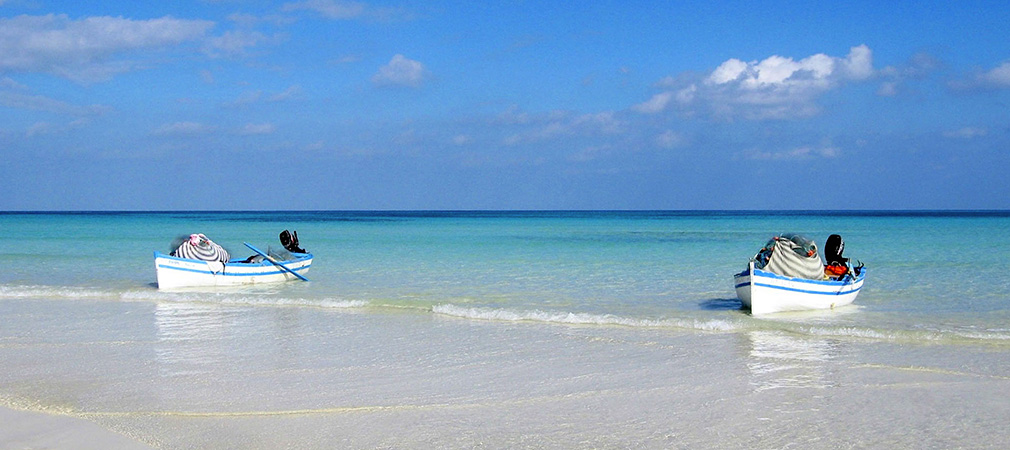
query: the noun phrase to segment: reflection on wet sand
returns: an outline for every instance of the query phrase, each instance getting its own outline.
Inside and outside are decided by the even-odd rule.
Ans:
[[[155,320],[157,331],[157,341],[155,352],[162,376],[192,375],[206,371],[225,358],[229,350],[220,346],[229,328],[230,317],[234,314],[231,310],[214,304],[179,302],[158,302],[155,311]]]
[[[793,336],[775,331],[751,331],[747,336],[750,343],[750,349],[747,367],[751,376],[750,383],[757,391],[785,388],[829,388],[838,384],[830,362],[839,354],[838,344],[835,340]]]

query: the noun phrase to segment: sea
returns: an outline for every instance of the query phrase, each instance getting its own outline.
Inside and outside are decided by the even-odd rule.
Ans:
[[[488,448],[1007,448],[1010,440],[1010,282],[1010,211],[298,211],[240,212],[0,212],[0,408],[82,420],[147,446],[165,449]],[[751,316],[736,297],[732,278],[772,236],[797,232],[822,245],[831,233],[844,237],[846,258],[865,265],[866,283],[853,305],[825,311]],[[307,281],[220,288],[158,289],[153,256],[181,236],[201,232],[237,257],[253,255],[242,242],[279,250],[283,230],[297,231],[301,246],[315,255]]]

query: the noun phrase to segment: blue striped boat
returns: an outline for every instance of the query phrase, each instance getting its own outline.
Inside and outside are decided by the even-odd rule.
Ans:
[[[154,255],[159,289],[204,286],[227,286],[279,282],[299,279],[294,274],[283,269],[277,265],[282,264],[295,273],[300,275],[309,271],[314,256],[310,253],[291,253],[291,259],[273,262],[266,260],[258,262],[245,262],[239,259],[232,259],[225,262],[219,261],[208,261],[175,257],[155,251]]]
[[[816,280],[788,277],[755,268],[752,260],[746,270],[735,275],[734,279],[736,292],[744,307],[750,309],[752,316],[779,312],[824,309],[831,309],[851,304],[856,298],[864,283],[866,268],[860,268],[859,273],[846,275],[840,280]]]

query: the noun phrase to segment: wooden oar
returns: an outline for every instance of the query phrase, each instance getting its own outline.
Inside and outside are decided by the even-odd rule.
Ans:
[[[270,262],[274,264],[300,279],[304,281],[309,281],[307,278],[297,273],[280,262],[276,261],[276,260],[257,248],[250,244],[246,242],[243,243],[252,250],[262,256]]]

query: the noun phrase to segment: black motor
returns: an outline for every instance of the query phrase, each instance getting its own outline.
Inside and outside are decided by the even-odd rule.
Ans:
[[[296,253],[307,253],[307,251],[299,247],[299,242],[296,230],[293,234],[287,230],[285,230],[280,233],[279,238],[281,243],[284,248],[291,252]]]
[[[844,243],[840,235],[833,234],[828,237],[824,248],[824,252],[827,265],[834,265],[845,266],[849,259],[842,256],[844,249]]]

